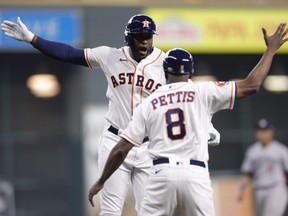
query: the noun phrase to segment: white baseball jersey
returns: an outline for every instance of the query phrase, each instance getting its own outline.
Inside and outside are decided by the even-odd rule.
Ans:
[[[286,185],[286,180],[284,172],[288,172],[288,148],[284,145],[275,140],[273,140],[270,144],[264,147],[258,142],[255,143],[248,148],[245,154],[245,157],[241,169],[242,173],[249,173],[253,174],[253,180],[255,188],[265,188],[279,184]]]
[[[287,205],[288,195],[286,182],[286,178],[283,172],[288,172],[288,149],[286,146],[275,140],[273,140],[270,144],[264,147],[258,142],[255,143],[247,149],[243,163],[241,169],[242,173],[251,173],[253,176],[253,182],[255,202],[255,215],[258,216],[282,216],[284,212]]]
[[[139,63],[134,60],[130,55],[128,45],[118,49],[105,46],[101,46],[91,49],[85,49],[85,58],[90,68],[101,67],[106,77],[108,84],[106,96],[109,100],[109,110],[106,117],[110,124],[119,129],[124,129],[127,125],[131,116],[132,116],[135,106],[136,108],[142,101],[145,98],[166,82],[162,67],[164,56],[164,52],[155,47],[154,47],[153,52]]]
[[[222,109],[232,109],[234,105],[235,95],[235,82],[211,82],[195,84],[188,82],[181,82],[162,86],[146,99],[142,103],[137,109],[134,114],[131,121],[128,126],[123,132],[121,136],[137,146],[141,145],[144,135],[148,135],[150,142],[148,146],[148,150],[150,157],[154,158],[165,157],[189,158],[204,161],[208,161],[208,147],[207,143],[208,137],[207,129],[210,123],[211,115]]]

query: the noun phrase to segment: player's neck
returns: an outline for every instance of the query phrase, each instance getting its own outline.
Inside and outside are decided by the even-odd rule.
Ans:
[[[268,146],[269,146],[269,145],[272,141],[273,140],[268,140],[266,141],[262,141],[261,144],[263,148],[264,146],[264,148]]]
[[[180,75],[176,76],[171,74],[169,74],[166,81],[167,81],[167,84],[175,83],[180,82],[188,82],[189,76],[187,75],[182,75],[178,76]]]

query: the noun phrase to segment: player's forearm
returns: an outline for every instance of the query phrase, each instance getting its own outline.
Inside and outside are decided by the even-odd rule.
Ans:
[[[111,151],[105,165],[104,170],[99,180],[100,185],[101,184],[104,184],[109,177],[116,171],[123,162],[125,159],[128,153],[131,149],[134,146],[122,138],[118,143]]]
[[[239,187],[238,198],[239,201],[242,200],[243,196],[243,194],[246,189],[250,184],[251,178],[251,174],[245,173],[247,174],[243,174],[242,178],[241,176]]]
[[[31,44],[37,49],[44,54],[55,59],[75,64],[84,66],[88,66],[86,61],[85,58],[84,49],[75,48],[66,44],[52,41],[46,40],[36,35],[34,35],[33,40],[32,38]]]
[[[270,69],[275,52],[271,50],[267,49],[258,63],[253,69],[247,76],[244,80],[238,81],[236,82],[237,88],[237,99],[242,98],[258,92],[259,92],[260,89]]]
[[[246,176],[244,176],[243,178],[242,176],[242,180],[241,178],[239,189],[241,193],[244,192],[250,183],[250,179]]]
[[[109,177],[116,171],[123,162],[126,157],[126,155],[121,152],[116,152],[112,150],[109,156],[107,161],[103,172],[102,175],[99,180],[99,183],[104,184]]]
[[[263,55],[259,62],[258,63],[254,68],[248,75],[246,79],[248,83],[250,83],[251,86],[254,86],[255,91],[258,92],[266,77],[270,69],[275,52],[274,52],[271,50],[267,49],[267,50]]]

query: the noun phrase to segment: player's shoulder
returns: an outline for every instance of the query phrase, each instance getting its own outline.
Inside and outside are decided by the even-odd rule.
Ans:
[[[160,49],[156,47],[153,47],[153,50],[151,54],[149,55],[154,58],[158,58],[159,60],[163,61],[165,57],[165,52]]]
[[[272,142],[274,146],[275,146],[280,149],[287,150],[288,150],[288,147],[284,144],[277,140],[273,140]]]
[[[187,83],[192,84],[196,86],[202,87],[206,86],[213,85],[213,81],[197,81],[191,80],[193,81],[189,80],[189,82]]]
[[[160,49],[156,47],[153,47],[153,52],[161,53],[161,54],[165,55],[165,52]]]
[[[95,52],[108,53],[115,52],[113,53],[117,52],[121,52],[121,48],[112,47],[104,45],[100,46],[98,46],[93,48],[89,48],[87,49],[92,51],[90,52]]]
[[[90,49],[89,49],[86,51],[85,52],[86,55],[93,59],[97,59],[97,61],[109,62],[110,61],[113,59],[116,59],[122,56],[123,54],[123,53],[120,48],[118,48],[102,45],[104,46],[100,46]]]
[[[233,81],[204,81],[202,82],[198,82],[195,84],[196,88],[209,92],[221,92],[222,90],[226,91],[231,89],[235,89],[235,82]]]
[[[262,144],[261,146],[260,142],[256,141],[258,142],[253,143],[247,147],[246,152],[248,153],[252,153],[256,151],[256,152],[262,149]]]
[[[192,87],[201,91],[207,91],[208,89],[212,89],[216,86],[215,85],[213,81],[189,81],[188,84],[190,86],[194,86]]]

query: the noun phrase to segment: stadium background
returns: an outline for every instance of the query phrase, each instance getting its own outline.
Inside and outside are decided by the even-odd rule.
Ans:
[[[100,70],[92,71],[82,67],[59,62],[51,59],[32,49],[20,47],[5,47],[5,40],[2,31],[0,37],[0,179],[11,184],[14,190],[14,198],[17,216],[77,216],[81,215],[86,216],[95,215],[95,209],[89,208],[86,197],[88,184],[95,179],[95,173],[91,173],[96,160],[95,147],[98,137],[101,133],[101,121],[106,110],[107,100],[105,96],[107,85],[103,74]],[[216,114],[213,119],[214,124],[221,134],[221,143],[219,147],[209,148],[211,177],[215,185],[215,197],[219,216],[230,215],[249,215],[253,207],[249,201],[239,206],[233,200],[236,193],[239,170],[245,149],[254,141],[253,125],[260,117],[266,117],[272,121],[276,128],[276,138],[288,146],[288,118],[287,113],[288,107],[287,92],[275,93],[262,89],[260,93],[249,98],[237,102],[234,111],[222,111]],[[167,0],[151,1],[135,1],[129,0],[121,1],[64,1],[58,2],[44,1],[38,2],[30,0],[25,2],[13,0],[9,1],[0,0],[0,22],[7,11],[16,17],[18,12],[37,10],[76,10],[80,20],[75,45],[82,47],[94,47],[100,45],[106,45],[118,47],[123,46],[124,34],[124,27],[131,15],[144,12],[149,7],[160,8],[164,6],[197,9],[229,8],[246,8],[261,9],[288,8],[288,4],[283,0],[230,1],[226,0],[214,1],[210,0],[178,1]],[[234,51],[223,53],[212,53],[208,51],[194,53],[196,74],[204,74],[208,71],[220,80],[226,80],[245,77],[258,61],[261,55],[257,52],[239,53]],[[51,98],[40,98],[33,95],[26,84],[30,75],[48,73],[56,76],[61,88],[59,94]],[[272,66],[271,73],[278,73],[287,74],[288,69],[287,52],[275,56],[275,62]],[[124,215],[133,216],[133,199],[129,194]]]

